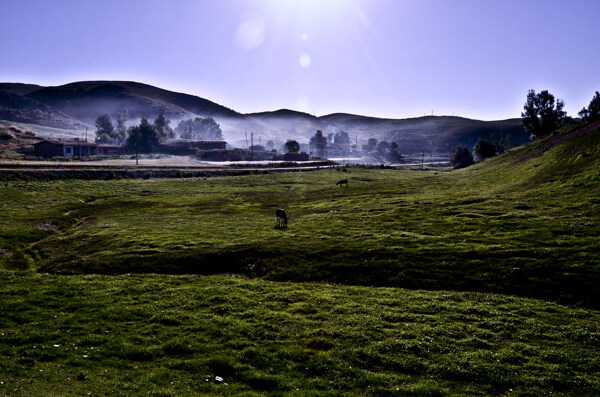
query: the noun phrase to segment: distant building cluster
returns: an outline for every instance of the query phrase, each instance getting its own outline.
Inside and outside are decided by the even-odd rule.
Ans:
[[[34,144],[34,150],[35,156],[42,157],[80,157],[133,154],[133,152],[125,146],[93,143],[76,138],[72,140],[59,140],[45,139]],[[159,154],[182,155],[193,155],[199,150],[222,150],[226,149],[226,141],[181,141],[172,141],[159,144],[154,152]]]

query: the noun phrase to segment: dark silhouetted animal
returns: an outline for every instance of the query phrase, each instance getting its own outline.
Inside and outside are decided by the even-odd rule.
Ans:
[[[345,183],[346,187],[348,187],[348,180],[347,179],[341,180],[336,183],[336,187],[338,184],[342,188]]]
[[[284,209],[278,208],[275,212],[276,215],[276,219],[277,223],[276,228],[286,228],[287,226],[288,217]]]

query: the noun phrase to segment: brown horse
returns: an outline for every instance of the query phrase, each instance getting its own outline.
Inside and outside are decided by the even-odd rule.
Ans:
[[[346,179],[345,179],[338,181],[336,184],[337,187],[338,185],[342,188],[345,183],[346,187],[348,187],[348,180]]]
[[[286,228],[287,226],[288,217],[284,209],[278,208],[275,212],[276,215],[276,219],[277,223],[276,228]]]

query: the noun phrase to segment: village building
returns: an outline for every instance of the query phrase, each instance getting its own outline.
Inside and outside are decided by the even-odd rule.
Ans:
[[[98,144],[81,140],[76,138],[73,140],[62,140],[46,139],[34,144],[34,152],[37,157],[83,157],[99,155],[103,156],[112,155],[124,155],[129,153],[127,147],[107,144]],[[154,153],[174,155],[195,155],[198,151],[225,150],[227,143],[224,141],[192,141],[179,140],[162,143],[156,147]]]
[[[58,156],[65,157],[85,157],[95,155],[97,154],[97,144],[81,140],[77,138],[73,140],[54,140],[46,139],[34,144],[34,152],[37,157],[54,157]]]
[[[158,146],[158,153],[174,155],[195,155],[198,150],[225,150],[227,143],[224,141],[198,141],[176,140],[162,143]]]
[[[105,144],[98,144],[96,154],[100,156],[112,156],[123,155],[128,154],[126,147],[122,146],[113,145]]]

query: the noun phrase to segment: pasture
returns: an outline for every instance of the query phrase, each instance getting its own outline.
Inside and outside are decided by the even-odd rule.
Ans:
[[[316,395],[329,393],[422,395],[527,394],[571,393],[598,394],[599,291],[598,248],[600,244],[600,152],[597,131],[552,148],[543,140],[460,171],[419,171],[350,167],[347,172],[335,170],[203,178],[127,180],[0,181],[0,258],[2,291],[0,395],[52,395],[68,393],[178,395],[183,394],[243,394],[267,391]],[[286,229],[276,229],[275,208],[284,208],[290,218]],[[335,185],[341,179],[348,179],[348,188]]]
[[[0,394],[12,396],[99,395],[139,395],[162,396],[197,395],[260,395],[264,393],[299,395],[465,395],[597,395],[600,391],[600,315],[595,310],[571,308],[541,301],[494,294],[458,292],[415,291],[393,288],[356,287],[318,283],[286,283],[219,276],[129,275],[114,276],[77,276],[21,275],[2,273],[0,367]]]

